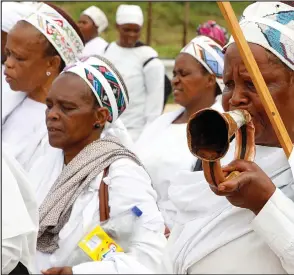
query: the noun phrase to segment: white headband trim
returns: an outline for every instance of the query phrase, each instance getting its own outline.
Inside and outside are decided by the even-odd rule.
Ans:
[[[111,106],[112,112],[112,121],[113,121],[117,120],[118,116],[118,109],[116,100],[111,88],[108,82],[102,74],[97,70],[90,65],[92,64],[87,64],[82,62],[78,62],[76,66],[72,67],[65,71],[63,72],[70,72],[74,73],[82,78],[87,84],[91,89],[97,99],[100,106],[100,107],[104,107],[102,101],[97,93],[97,92],[93,86],[85,76],[85,71],[83,70],[87,69],[90,72],[96,77],[103,87],[109,100]]]

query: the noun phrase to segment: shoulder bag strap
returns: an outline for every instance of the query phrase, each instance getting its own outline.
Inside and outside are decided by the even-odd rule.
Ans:
[[[109,219],[110,210],[109,203],[108,185],[106,183],[105,185],[104,178],[108,175],[109,169],[109,167],[105,168],[102,178],[99,189],[99,206],[100,218],[100,222],[103,222]]]

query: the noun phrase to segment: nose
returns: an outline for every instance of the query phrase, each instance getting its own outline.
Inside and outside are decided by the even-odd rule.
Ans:
[[[134,38],[138,35],[137,34],[136,32],[129,32],[129,37]]]
[[[172,78],[171,82],[172,86],[173,87],[174,87],[179,84],[180,80],[178,76],[178,75],[175,74]]]
[[[4,64],[7,70],[8,69],[12,69],[14,67],[14,63],[12,58],[9,56],[8,55]]]
[[[60,117],[57,107],[54,106],[49,109],[47,106],[46,115],[46,119],[50,121],[51,120],[55,121],[59,119]]]
[[[243,87],[240,85],[236,85],[232,93],[232,97],[230,98],[229,103],[232,107],[240,107],[245,106],[249,104],[250,100],[248,96],[248,94],[245,90],[245,87]]]

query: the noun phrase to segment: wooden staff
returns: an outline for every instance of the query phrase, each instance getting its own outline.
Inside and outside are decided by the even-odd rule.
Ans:
[[[273,100],[270,94],[266,84],[260,72],[257,64],[246,40],[240,27],[239,23],[231,6],[230,2],[217,2],[220,9],[228,25],[230,31],[237,45],[237,46],[247,70],[248,71],[260,98],[263,105],[272,125],[275,132],[284,150],[287,157],[289,158],[293,148],[293,145]]]

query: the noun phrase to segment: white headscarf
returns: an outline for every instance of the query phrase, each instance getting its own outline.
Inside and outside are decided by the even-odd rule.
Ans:
[[[294,71],[294,11],[293,2],[289,2],[289,4],[280,2],[257,2],[252,4],[245,9],[239,23],[246,39],[249,42],[257,44],[263,47],[271,52],[290,68]],[[235,41],[231,36],[229,43],[224,47],[226,48]]]
[[[108,26],[108,22],[107,18],[105,14],[102,10],[95,6],[91,6],[81,13],[91,18],[95,25],[98,29],[98,32],[99,34],[103,32]]]
[[[81,39],[77,33],[67,20],[60,14],[56,10],[44,3],[37,4],[39,5],[34,5],[35,11],[28,16],[24,20],[30,23],[42,33],[54,47],[60,55],[65,64],[68,65],[75,62],[82,53],[84,47],[83,43]]]
[[[191,55],[200,63],[204,66],[209,73],[216,76],[216,81],[219,86],[222,92],[224,87],[223,80],[224,56],[222,52],[222,47],[210,38],[205,36],[198,36],[192,40],[181,50],[181,53],[187,53]]]
[[[141,10],[140,6],[134,5],[127,5],[123,4],[119,6],[116,13],[116,22],[118,25],[129,24],[136,24],[140,26],[140,28],[143,24],[144,20],[142,9]]]
[[[16,2],[3,2],[2,5],[2,25],[1,29],[5,32],[8,33],[13,27],[17,22],[23,19],[27,16],[32,13],[33,9],[33,7],[29,5],[24,5],[20,3]]]

